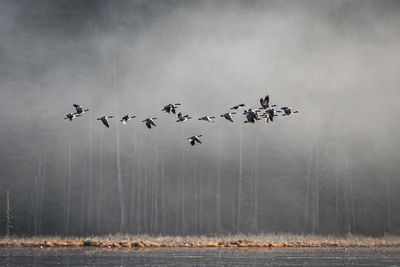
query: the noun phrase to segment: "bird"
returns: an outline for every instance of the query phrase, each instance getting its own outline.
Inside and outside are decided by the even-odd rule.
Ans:
[[[202,143],[200,139],[200,137],[203,135],[196,135],[198,136],[193,136],[188,138],[189,143],[193,146],[195,145],[195,141],[196,142],[201,144]]]
[[[233,119],[232,114],[236,114],[236,112],[228,112],[219,116],[222,117],[223,117],[228,120],[232,122],[233,122]]]
[[[122,117],[121,121],[125,126],[128,120],[129,121],[131,119],[137,117],[135,116],[129,116],[129,114],[125,115],[124,117]]]
[[[76,115],[73,113],[68,113],[64,119],[69,119],[71,121],[76,118],[80,116],[79,114],[77,115]]]
[[[88,109],[84,109],[81,105],[75,104],[72,105],[74,106],[76,110],[76,114],[79,114],[80,115],[90,110]]]
[[[269,95],[265,95],[267,96],[263,99],[264,98],[260,98],[261,109],[271,109],[269,108],[274,107],[277,105],[270,105]]]
[[[158,119],[154,117],[152,118],[150,117],[146,119],[141,122],[144,122],[146,126],[150,129],[152,128],[152,124],[154,126],[157,126],[154,121],[156,119]]]
[[[162,111],[166,111],[164,112],[168,114],[172,111],[173,114],[176,114],[176,110],[174,109],[176,109],[178,105],[182,105],[179,103],[175,103],[177,104],[169,104],[165,106],[164,107],[162,110]]]
[[[260,120],[261,118],[259,114],[257,113],[261,110],[249,108],[248,110],[244,110],[244,113],[243,114],[247,116],[248,115],[252,116],[255,120]]]
[[[245,104],[239,104],[237,105],[236,105],[230,108],[230,109],[235,110],[241,109],[240,108],[245,106]]]
[[[250,114],[251,113],[247,113],[245,114],[247,121],[244,121],[244,123],[255,123],[256,121],[255,117]]]
[[[105,126],[109,128],[110,127],[109,120],[107,119],[115,117],[113,116],[109,116],[108,115],[98,118],[97,119],[97,120],[101,120],[101,121]]]
[[[293,113],[297,113],[300,111],[294,111],[293,112],[292,107],[283,107],[281,108],[284,112],[285,113],[281,115],[284,116],[289,116],[295,114]]]
[[[215,122],[211,119],[215,119],[215,117],[213,116],[205,116],[198,119],[199,120],[204,120],[205,121],[214,123]]]
[[[188,116],[190,115],[185,115],[183,116],[181,112],[179,113],[178,114],[178,118],[177,122],[183,122],[189,119],[190,119],[192,118]]]
[[[277,111],[273,108],[266,110],[264,114],[262,114],[262,117],[265,118],[265,121],[267,125],[269,121],[273,122],[273,118],[276,116],[279,116],[275,113],[281,111]]]

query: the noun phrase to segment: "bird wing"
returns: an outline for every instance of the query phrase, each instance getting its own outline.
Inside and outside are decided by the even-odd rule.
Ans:
[[[106,127],[110,127],[109,124],[109,123],[108,119],[107,119],[103,117],[101,120]]]
[[[265,98],[265,101],[266,105],[269,105],[269,96],[268,94]]]
[[[151,126],[151,125],[149,121],[146,121],[145,124],[150,130]]]
[[[83,110],[82,106],[76,104],[72,105],[75,107],[78,114],[82,113],[83,111]]]
[[[201,144],[202,143],[200,139],[198,138],[200,137],[195,136],[194,139],[195,141]]]

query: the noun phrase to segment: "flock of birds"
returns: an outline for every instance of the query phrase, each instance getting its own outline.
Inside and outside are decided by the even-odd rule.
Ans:
[[[250,109],[244,110],[243,115],[245,115],[246,119],[245,123],[254,123],[259,120],[264,119],[266,123],[273,122],[275,116],[279,116],[278,113],[282,113],[282,116],[289,116],[299,112],[297,110],[293,111],[292,107],[287,106],[283,107],[279,110],[274,109],[278,105],[271,105],[269,95],[268,95],[260,99],[261,108]],[[83,115],[84,113],[89,111],[89,109],[84,109],[83,106],[77,104],[73,104],[77,112],[68,113],[64,119],[72,120]],[[172,113],[176,114],[176,109],[182,104],[178,103],[173,104],[169,104],[163,107],[162,111],[168,114]],[[155,122],[156,117],[149,117],[142,121],[150,130],[153,126],[157,126]],[[200,138],[203,135],[195,135],[188,138],[187,139],[192,146],[196,143],[202,144]],[[231,122],[234,122],[233,116],[237,112],[230,111],[219,116]],[[109,119],[113,118],[114,116],[106,115],[98,118],[106,127],[110,127]],[[183,115],[180,111],[177,115],[178,120],[175,122],[184,122],[193,118],[188,115]],[[121,118],[122,124],[126,125],[128,121],[136,117],[128,114]],[[204,116],[197,119],[209,122],[214,123],[215,116]],[[239,110],[240,108],[245,107],[245,104],[239,104],[229,108],[232,110]]]

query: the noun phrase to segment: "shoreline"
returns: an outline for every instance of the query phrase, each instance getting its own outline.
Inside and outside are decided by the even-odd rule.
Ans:
[[[400,247],[400,236],[392,236],[394,235],[380,237],[356,236],[351,235],[343,237],[283,234],[238,235],[220,236],[211,237],[201,236],[160,236],[152,237],[145,235],[138,235],[117,234],[113,235],[84,237],[50,236],[26,237],[21,237],[13,236],[0,238],[0,247],[71,247],[90,247],[113,248],[152,248],[156,247],[173,248],[189,247],[198,248],[225,247],[233,247],[280,248],[297,247],[302,248],[371,248],[394,247]]]

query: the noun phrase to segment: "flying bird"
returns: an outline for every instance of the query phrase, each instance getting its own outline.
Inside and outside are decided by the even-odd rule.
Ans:
[[[245,106],[245,104],[241,104],[234,106],[229,109],[236,110],[240,109],[240,108]]]
[[[284,112],[285,113],[281,115],[284,116],[289,116],[295,114],[293,113],[297,113],[300,111],[294,111],[293,112],[292,107],[283,107],[281,108]]]
[[[129,114],[125,115],[124,117],[122,117],[121,121],[125,126],[127,122],[133,118],[137,117],[135,116],[129,116]]]
[[[233,119],[232,114],[236,114],[236,112],[228,112],[219,116],[222,117],[223,117],[228,120],[232,122],[233,122]]]
[[[154,121],[156,119],[158,119],[154,117],[152,118],[150,117],[146,119],[141,122],[144,122],[146,126],[150,129],[153,127],[151,126],[157,126]]]
[[[189,143],[193,146],[195,145],[195,141],[196,142],[201,144],[202,143],[200,139],[200,137],[203,135],[196,135],[198,136],[193,136],[188,138]]]
[[[213,116],[205,116],[198,119],[199,120],[204,120],[205,121],[214,123],[215,122],[211,119],[215,119],[215,117]]]
[[[256,121],[255,117],[251,114],[252,113],[247,112],[245,114],[247,121],[244,121],[244,123],[255,123]]]
[[[178,118],[177,122],[183,122],[189,119],[190,119],[192,118],[188,116],[190,115],[185,115],[183,116],[181,112],[179,113],[178,114]]]
[[[246,115],[246,119],[248,115],[253,117],[256,120],[260,120],[261,118],[259,114],[258,115],[259,110],[258,109],[254,109],[250,108],[248,110],[244,110],[244,113],[242,114]]]
[[[276,116],[279,116],[275,113],[277,112],[281,112],[282,111],[277,111],[273,108],[266,110],[264,114],[262,114],[262,117],[266,118],[265,119],[266,124],[268,124],[269,121],[273,122],[273,118]]]
[[[178,108],[177,106],[182,104],[178,103],[175,103],[177,104],[169,104],[165,106],[163,106],[165,107],[161,110],[168,114],[171,112],[174,114],[176,114],[176,108]]]
[[[260,98],[260,102],[262,110],[263,109],[269,109],[276,106],[277,105],[270,105],[270,101],[269,96],[268,94],[264,99],[262,98]]]
[[[72,105],[74,106],[76,110],[76,114],[79,114],[80,115],[90,110],[88,109],[84,109],[81,105],[75,104]]]
[[[101,121],[105,126],[109,128],[110,126],[109,122],[109,118],[113,118],[115,116],[109,116],[108,115],[98,118],[97,119],[97,120],[101,120]]]
[[[64,119],[69,119],[71,121],[76,118],[80,116],[81,115],[76,115],[73,113],[68,113]]]

